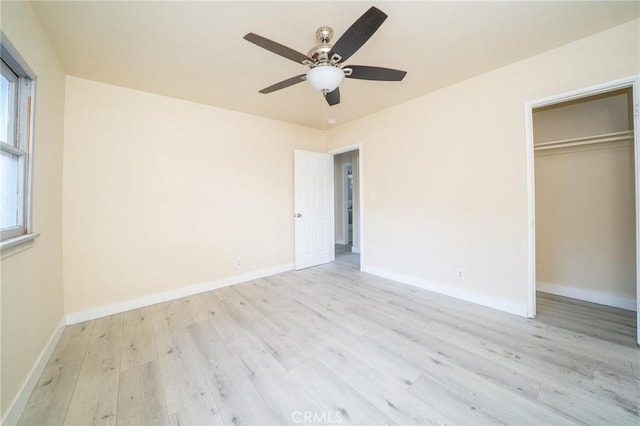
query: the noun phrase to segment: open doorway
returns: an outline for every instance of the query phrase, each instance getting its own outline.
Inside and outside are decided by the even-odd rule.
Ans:
[[[638,209],[637,166],[637,95],[634,91],[635,82],[632,81],[530,104],[529,160],[531,232],[530,237],[530,315],[543,322],[586,335],[591,335],[620,344],[633,345],[640,340],[638,329],[638,238],[637,213]]]
[[[360,269],[360,241],[360,214],[361,210],[360,201],[360,149],[354,149],[334,155],[334,198],[335,218],[334,222],[335,228],[335,258],[337,263]]]

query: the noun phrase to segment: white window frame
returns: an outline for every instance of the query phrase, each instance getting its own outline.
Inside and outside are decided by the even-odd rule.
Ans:
[[[33,135],[35,87],[35,75],[3,34],[1,34],[0,51],[2,74],[15,77],[15,111],[11,111],[9,115],[9,136],[7,141],[0,140],[0,151],[18,157],[18,180],[17,184],[18,198],[18,225],[0,229],[0,247],[4,248],[9,245],[22,242],[29,237],[34,237],[32,226],[32,203]]]

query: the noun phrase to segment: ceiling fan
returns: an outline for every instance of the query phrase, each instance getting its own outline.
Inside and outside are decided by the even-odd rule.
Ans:
[[[260,90],[260,93],[266,94],[292,86],[303,81],[309,81],[314,88],[321,91],[330,106],[340,104],[340,95],[339,86],[345,77],[355,79],[382,81],[400,81],[406,76],[406,71],[371,66],[351,65],[344,65],[344,61],[350,58],[377,30],[388,16],[373,6],[349,27],[346,31],[333,45],[329,43],[334,32],[330,27],[324,26],[319,28],[316,33],[317,37],[321,43],[310,50],[306,55],[283,45],[253,33],[245,34],[244,39],[272,52],[298,63],[311,67],[307,73],[292,77]]]

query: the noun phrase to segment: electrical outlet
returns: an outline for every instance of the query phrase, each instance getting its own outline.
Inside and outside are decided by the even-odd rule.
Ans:
[[[457,271],[457,275],[456,275],[458,280],[463,280],[464,278],[464,269],[462,268],[458,268]]]
[[[238,259],[236,262],[236,267],[239,268],[241,267],[241,261]]]

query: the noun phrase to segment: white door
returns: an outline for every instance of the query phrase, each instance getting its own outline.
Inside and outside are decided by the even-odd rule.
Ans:
[[[294,154],[295,216],[295,269],[297,270],[333,261],[335,256],[334,249],[334,229],[333,218],[334,214],[333,173],[333,156],[329,154],[296,150]]]

